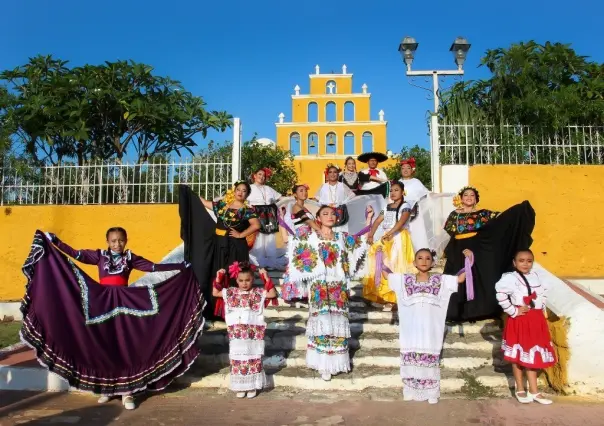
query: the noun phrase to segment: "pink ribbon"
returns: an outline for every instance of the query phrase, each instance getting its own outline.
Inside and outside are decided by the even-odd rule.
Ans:
[[[464,268],[459,271],[457,275],[459,275],[465,272],[466,274],[466,298],[468,302],[474,299],[474,293],[473,278],[472,271],[473,261],[470,261],[469,257],[465,257]]]
[[[382,274],[383,256],[383,252],[384,251],[380,250],[376,252],[375,259],[375,266],[376,264],[374,278],[375,288],[378,289],[380,285],[381,281]]]

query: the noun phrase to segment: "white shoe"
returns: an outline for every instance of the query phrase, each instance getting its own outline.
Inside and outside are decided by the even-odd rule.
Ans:
[[[532,402],[532,398],[530,397],[528,392],[524,391],[518,391],[520,392],[515,392],[515,396],[518,401],[519,402],[523,404],[527,404]],[[526,394],[523,396],[519,394],[521,394]]]
[[[239,398],[245,398],[246,394],[246,392],[238,392],[237,394],[236,392],[236,397]]]
[[[250,399],[251,399],[257,396],[257,391],[255,390],[251,391],[248,391],[247,394],[247,398]]]
[[[535,394],[531,394],[531,393],[527,391],[527,397],[530,397],[532,401],[534,401],[544,405],[549,405],[553,403],[553,401],[549,399],[543,397],[541,393],[539,392]]]
[[[322,375],[321,376],[324,381],[330,381],[332,376],[330,373],[322,373]]]
[[[100,404],[104,404],[110,401],[110,397],[106,396],[101,396],[98,400],[97,402]]]
[[[428,401],[429,404],[436,404],[438,403],[438,399],[436,398],[429,398]]]
[[[122,403],[126,410],[133,410],[136,408],[135,405],[133,397],[129,395],[128,396],[124,395],[123,397],[122,395]]]

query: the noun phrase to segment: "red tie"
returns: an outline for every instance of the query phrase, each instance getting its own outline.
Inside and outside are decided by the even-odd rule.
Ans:
[[[524,296],[523,299],[524,304],[528,306],[532,300],[536,300],[537,295],[536,294],[535,292],[531,292],[533,293],[529,296]]]
[[[369,169],[368,172],[369,175],[373,177],[377,177],[379,173],[380,172],[376,169]]]

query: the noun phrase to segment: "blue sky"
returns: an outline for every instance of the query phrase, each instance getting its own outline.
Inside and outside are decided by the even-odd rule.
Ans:
[[[309,0],[304,2],[248,0],[217,1],[153,0],[140,1],[22,0],[3,4],[0,31],[0,69],[12,68],[26,62],[29,57],[39,54],[51,54],[77,65],[122,59],[130,59],[155,66],[156,73],[180,80],[189,91],[204,98],[210,109],[223,109],[241,118],[244,124],[244,138],[250,138],[256,131],[260,137],[275,138],[275,123],[280,112],[291,118],[291,95],[296,84],[308,91],[308,76],[319,63],[322,72],[339,71],[344,63],[354,75],[354,87],[357,92],[365,82],[372,94],[372,119],[383,109],[388,123],[388,148],[396,152],[406,145],[428,146],[426,113],[433,105],[426,92],[408,84],[397,46],[403,36],[412,35],[420,43],[413,69],[454,69],[453,59],[448,50],[455,36],[463,35],[473,44],[466,65],[466,79],[484,78],[486,71],[476,66],[487,48],[507,47],[510,43],[529,40],[571,43],[578,53],[604,63],[604,37],[600,33],[604,4],[596,0],[561,1],[513,0],[504,2],[470,1],[407,2],[398,0],[366,2]],[[230,133],[209,135],[217,141],[233,138]],[[415,82],[430,87],[420,78]]]

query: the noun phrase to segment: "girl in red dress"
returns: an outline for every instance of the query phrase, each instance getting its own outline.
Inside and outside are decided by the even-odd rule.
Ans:
[[[552,404],[551,400],[544,398],[538,390],[537,383],[537,375],[539,370],[552,366],[557,362],[545,316],[547,287],[545,281],[541,279],[537,273],[532,271],[534,259],[533,253],[528,249],[524,249],[517,252],[513,261],[515,272],[505,273],[496,285],[496,298],[503,309],[509,316],[503,332],[502,350],[504,354],[504,359],[512,364],[516,387],[515,396],[520,403],[529,403],[534,401],[543,404]],[[529,390],[525,390],[523,373],[526,372]]]

